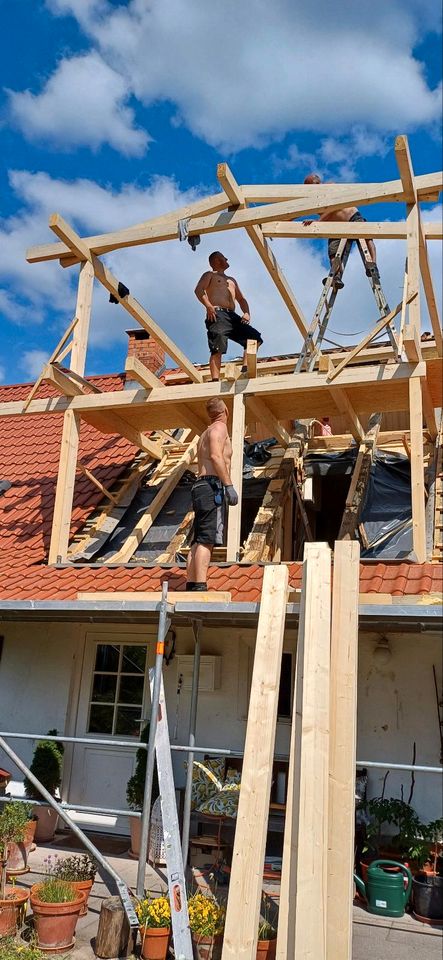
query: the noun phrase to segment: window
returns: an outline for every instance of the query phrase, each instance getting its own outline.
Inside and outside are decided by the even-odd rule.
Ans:
[[[95,733],[138,738],[140,734],[140,723],[143,713],[147,648],[147,644],[97,644],[89,709],[88,732]]]

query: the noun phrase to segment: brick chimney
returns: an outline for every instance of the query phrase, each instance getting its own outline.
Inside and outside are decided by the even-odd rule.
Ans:
[[[128,338],[128,357],[135,356],[149,369],[158,375],[163,369],[165,365],[165,353],[163,348],[142,328],[138,328],[131,330],[127,330]]]

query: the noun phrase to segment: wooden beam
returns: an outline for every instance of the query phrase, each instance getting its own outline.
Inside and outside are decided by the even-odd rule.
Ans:
[[[353,407],[345,390],[340,387],[332,387],[329,392],[340,411],[346,418],[350,427],[350,431],[356,442],[360,442],[364,435],[364,431],[360,421]]]
[[[107,602],[112,601],[139,602],[143,603],[160,601],[162,596],[161,591],[120,591],[108,592],[104,591],[90,592],[84,592],[80,591],[76,596],[79,601]],[[199,592],[198,596],[189,592],[181,591],[168,591],[168,602],[173,603],[181,603],[185,602],[194,603],[231,603],[231,592],[209,590],[205,592]]]
[[[53,231],[63,242],[67,244],[72,252],[80,261],[84,261],[88,260],[92,263],[92,255],[89,247],[87,244],[59,214],[55,213],[49,217],[49,226]]]
[[[345,222],[335,221],[315,221],[305,227],[302,221],[293,222],[279,221],[264,224],[263,229],[264,238],[329,239],[340,239],[344,238],[359,239],[371,239],[406,240],[407,234],[407,225],[405,220],[389,222],[383,221]],[[426,240],[443,240],[443,227],[441,222],[430,221],[423,224],[423,231]]]
[[[379,321],[376,325],[344,359],[332,371],[327,374],[327,379],[329,383],[349,364],[354,357],[358,355],[365,346],[385,327],[402,311],[403,300],[393,310]],[[409,296],[406,302],[410,302]],[[415,294],[410,295],[415,297]]]
[[[94,474],[86,467],[82,463],[78,461],[77,464],[77,469],[87,477],[98,490],[109,500],[116,505],[117,500],[116,496],[109,491],[104,484],[102,484]]]
[[[52,526],[48,560],[50,565],[66,559],[68,549],[77,460],[80,434],[80,415],[68,409],[64,417]],[[91,264],[87,261],[80,266],[75,316],[78,321],[72,329],[72,345],[70,363],[71,369],[81,377],[84,375],[87,345],[92,304],[94,274]]]
[[[249,378],[255,378],[257,375],[257,341],[253,340],[248,340],[247,343],[246,353],[247,365],[247,374]]]
[[[292,731],[288,795],[286,813],[277,946],[277,960],[299,959],[332,960],[327,953],[327,878],[329,759],[330,637],[331,629],[331,551],[324,543],[305,543],[297,649],[295,693],[292,715]]]
[[[253,960],[256,956],[260,907],[262,896],[263,873],[275,740],[288,580],[287,566],[269,565],[264,571],[244,753],[241,783],[223,943],[222,960]]]
[[[48,360],[48,364],[52,363],[61,356],[62,352],[64,356],[72,349],[72,343],[64,347],[78,322],[78,317],[74,317],[58,343],[55,349]],[[44,377],[44,372],[47,365],[45,364],[41,373],[35,382],[23,405],[22,412],[26,411],[31,401],[35,395]]]
[[[403,348],[408,359],[412,361],[417,361],[421,359],[421,326],[420,303],[420,282],[418,237],[419,233],[419,211],[417,203],[407,206],[407,244],[408,280],[407,301],[409,302],[408,319],[404,329]]]
[[[419,206],[419,199],[407,137],[401,136],[396,138],[395,147],[395,155],[405,193],[405,200],[407,204],[407,226],[408,260],[411,255],[412,273],[409,283],[409,292],[414,288],[419,292],[419,274],[421,273],[430,319],[433,330],[439,356],[443,354],[441,322],[429,262],[426,241],[426,231],[422,222]],[[420,304],[419,296],[412,302],[409,313],[409,323],[420,333]]]
[[[255,224],[246,227],[246,231],[271,276],[300,332],[305,338],[307,331],[306,321],[299,305],[274,255],[271,251],[263,235],[261,227]],[[241,189],[227,163],[220,163],[217,167],[217,179],[232,203],[236,204],[238,209],[246,209],[246,204]]]
[[[269,409],[264,401],[256,397],[248,397],[247,401],[248,415],[251,411],[255,420],[260,422],[265,425],[270,432],[272,436],[279,440],[283,447],[287,447],[291,441],[291,437],[287,431],[279,422]]]
[[[144,388],[148,390],[156,387],[160,387],[164,386],[163,382],[135,356],[127,356],[125,363],[125,371],[128,375],[128,379],[133,379],[140,383]]]
[[[410,413],[411,479],[412,508],[413,548],[418,563],[424,563],[426,559],[425,499],[424,488],[423,426],[423,414],[421,384],[419,378],[410,378],[409,383]]]
[[[332,602],[330,706],[329,795],[327,881],[327,938],[326,957],[352,960],[352,917],[354,861],[355,779],[357,712],[358,616],[359,590],[359,546],[357,542],[336,542],[334,550],[334,569]]]
[[[243,457],[245,426],[245,402],[242,394],[235,394],[233,403],[232,426],[232,445],[231,478],[238,495],[238,504],[228,508],[227,545],[227,551],[226,558],[228,562],[236,562],[239,558],[240,546],[243,478]]]
[[[216,212],[226,207],[226,193],[214,196],[166,215],[113,233],[83,238],[93,253],[100,255],[113,250],[159,240],[178,238],[177,219],[189,216],[193,217],[192,232],[212,232],[230,227],[217,225]],[[362,204],[379,200],[390,202],[403,201],[404,191],[400,180],[385,183],[373,184],[359,184],[357,193],[355,184],[335,184],[319,185],[315,187],[315,195],[324,205],[331,196],[338,197],[340,206],[358,203]],[[258,203],[276,206],[274,200],[284,201],[286,209],[289,201],[301,203],[303,197],[308,197],[302,212],[285,209],[289,219],[308,213],[315,208],[306,208],[306,203],[311,202],[314,195],[312,185],[308,194],[304,185],[252,185],[242,187],[246,203]],[[72,251],[66,243],[34,246],[27,251],[27,262],[36,262],[64,257],[72,258]],[[442,188],[443,174],[440,172],[414,177],[419,200],[438,200],[438,194]],[[196,216],[198,203],[202,212],[204,205],[213,216],[212,225]],[[272,215],[266,218],[268,222],[285,218],[275,209]],[[260,213],[256,222],[265,222]],[[229,225],[233,227],[238,225],[235,220]]]
[[[105,563],[111,565],[128,562],[148,532],[156,518],[174,490],[189,465],[196,456],[198,440],[194,440],[179,460],[177,464],[170,474],[163,482],[152,502],[139,519],[129,536],[119,551],[112,555]]]
[[[422,401],[424,417],[431,441],[434,442],[438,435],[439,430],[436,415],[436,409],[434,405],[426,378],[421,378]]]

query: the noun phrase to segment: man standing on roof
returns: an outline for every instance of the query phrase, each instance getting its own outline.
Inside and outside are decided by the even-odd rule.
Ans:
[[[206,309],[206,324],[210,354],[209,364],[212,380],[219,381],[222,356],[227,351],[228,339],[238,343],[246,350],[247,339],[257,340],[258,347],[262,344],[261,334],[250,325],[250,315],[248,303],[234,278],[224,274],[230,263],[222,253],[215,251],[209,257],[210,271],[206,271],[200,279],[195,289],[196,296]],[[242,317],[235,312],[235,301],[237,301],[242,311]],[[244,354],[242,372],[246,371],[246,355]]]
[[[354,205],[330,212],[327,211],[319,216],[319,221],[350,222],[367,222],[360,212]],[[343,288],[344,284],[342,280],[342,265],[335,260],[340,242],[340,238],[328,240],[328,254],[334,276],[335,285],[337,289]],[[379,280],[379,273],[376,264],[376,249],[373,240],[367,240],[367,243],[372,263],[367,267],[366,271],[369,276],[372,275],[374,279]],[[304,184],[310,184],[314,185],[321,184],[321,179],[316,173],[311,173],[304,179]],[[304,226],[310,225],[314,221],[310,220],[304,220]]]
[[[206,580],[213,547],[223,545],[223,533],[225,505],[234,506],[238,503],[238,495],[232,484],[230,472],[231,466],[232,448],[227,428],[228,410],[222,398],[213,397],[207,401],[206,408],[211,423],[200,437],[197,450],[198,468],[198,475],[191,492],[194,517],[192,544],[187,561],[187,591],[204,591],[208,589]]]

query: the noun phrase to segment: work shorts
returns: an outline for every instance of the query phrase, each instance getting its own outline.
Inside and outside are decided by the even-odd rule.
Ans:
[[[336,255],[342,238],[336,238],[328,240],[328,255],[330,259],[333,259]],[[367,222],[365,218],[361,214],[358,210],[351,218],[349,222]],[[353,241],[349,239],[349,250]],[[347,248],[345,246],[344,250]]]
[[[208,318],[205,322],[207,331],[209,349],[212,356],[218,353],[225,354],[228,347],[228,340],[234,341],[240,345],[245,349],[247,340],[256,340],[259,347],[262,343],[261,334],[253,327],[248,323],[244,322],[241,318],[235,311],[222,308],[216,306],[216,320],[211,322]]]
[[[217,476],[206,476],[196,480],[191,489],[192,506],[194,511],[194,520],[191,544],[199,543],[209,546],[223,546],[225,511],[224,486]]]

